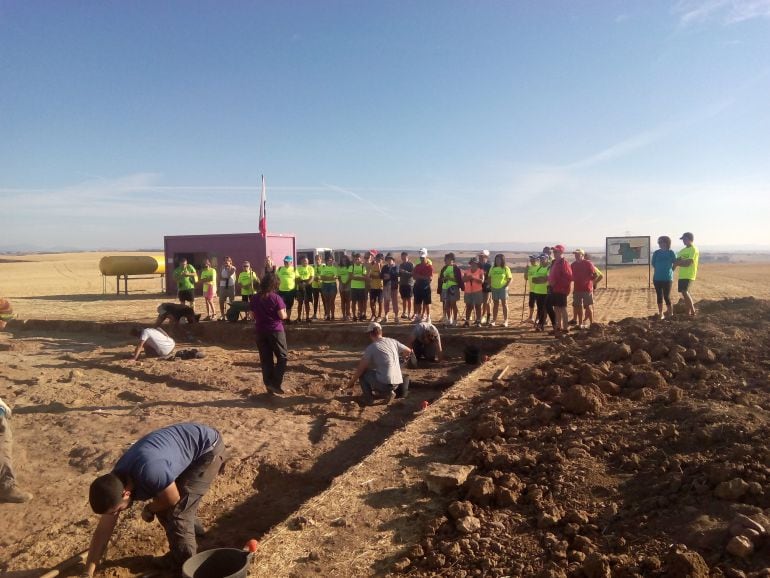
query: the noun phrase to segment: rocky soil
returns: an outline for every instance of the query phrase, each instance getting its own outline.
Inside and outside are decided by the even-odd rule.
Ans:
[[[770,302],[747,298],[701,303],[697,319],[681,317],[666,321],[632,318],[576,333],[553,346],[553,356],[512,378],[474,404],[475,423],[458,447],[455,464],[474,466],[462,485],[442,489],[449,508],[430,523],[421,542],[408,548],[395,564],[396,572],[413,576],[517,576],[601,578],[654,576],[685,577],[770,577],[770,451],[766,445],[770,432]]]

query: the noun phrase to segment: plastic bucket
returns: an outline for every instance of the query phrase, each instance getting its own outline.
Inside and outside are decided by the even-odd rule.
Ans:
[[[246,578],[248,571],[248,566],[253,554],[247,551],[231,548],[219,548],[198,553],[187,560],[182,567],[182,573],[185,578]]]

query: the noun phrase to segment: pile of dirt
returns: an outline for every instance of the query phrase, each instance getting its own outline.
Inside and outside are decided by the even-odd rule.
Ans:
[[[411,546],[395,564],[396,570],[414,576],[522,576],[603,578],[612,576],[741,577],[770,576],[770,492],[767,487],[770,468],[770,324],[770,302],[746,299],[699,303],[699,318],[662,321],[634,318],[580,332],[553,347],[553,357],[523,372],[473,405],[478,418],[458,451],[455,463],[475,466],[464,485],[445,494],[449,508],[430,524],[421,543]]]

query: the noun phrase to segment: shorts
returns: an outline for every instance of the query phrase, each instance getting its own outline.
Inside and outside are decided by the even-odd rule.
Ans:
[[[337,292],[337,286],[336,282],[334,283],[323,283],[321,290],[322,294],[328,296],[336,296]]]
[[[361,301],[366,301],[367,291],[365,288],[351,288],[351,299],[356,302]]]
[[[402,299],[411,299],[413,296],[413,287],[409,285],[401,285],[403,286],[399,286],[399,293]]]
[[[681,293],[688,292],[692,283],[695,280],[689,279],[679,279],[678,282],[678,292]]]
[[[194,294],[192,289],[185,290],[178,290],[178,298],[180,302],[187,302],[194,303]]]
[[[441,301],[448,303],[456,303],[459,299],[460,295],[460,291],[458,285],[453,285],[453,286],[442,288],[441,295]]]
[[[224,303],[228,298],[231,303],[234,299],[235,295],[234,286],[228,287],[219,287],[219,299],[220,303]]]
[[[567,307],[567,294],[555,293],[550,293],[547,297],[547,304],[549,304],[553,307]]]
[[[593,296],[592,292],[575,292],[573,295],[573,300],[572,302],[573,306],[578,306],[587,307],[593,304]]]
[[[472,306],[483,305],[485,298],[485,296],[482,291],[478,291],[471,293],[464,293],[464,301],[466,305]]]
[[[310,284],[302,284],[296,286],[296,300],[300,302],[310,302],[312,299],[312,292]]]
[[[241,298],[242,302],[249,302],[251,297],[251,295],[241,295]]]
[[[381,289],[370,289],[369,292],[369,297],[370,301],[379,301],[379,302],[383,301],[383,290]]]
[[[424,288],[414,288],[414,303],[415,307],[422,305],[431,305],[431,292],[430,287]]]
[[[390,303],[394,302],[397,303],[398,297],[398,291],[397,287],[386,287],[383,291],[383,297],[385,303]]]
[[[507,300],[508,296],[508,288],[506,287],[496,289],[492,288],[491,292],[493,300],[501,301],[503,300]]]

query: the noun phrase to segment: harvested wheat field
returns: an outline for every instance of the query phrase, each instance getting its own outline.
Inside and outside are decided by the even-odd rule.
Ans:
[[[283,398],[265,395],[249,324],[213,322],[178,326],[172,331],[182,347],[195,347],[206,354],[203,359],[131,362],[130,326],[153,321],[157,304],[171,298],[158,294],[158,281],[137,281],[129,296],[115,296],[114,278],[104,296],[97,266],[101,253],[7,257],[0,264],[0,295],[12,301],[16,317],[0,335],[0,394],[14,409],[15,464],[20,485],[36,496],[28,505],[1,504],[0,569],[8,577],[37,576],[86,548],[96,521],[87,504],[88,485],[96,475],[107,471],[130,443],[153,429],[183,420],[204,422],[222,431],[232,457],[199,510],[207,532],[199,548],[240,547],[251,537],[261,540],[250,576],[584,576],[770,576],[770,551],[765,541],[770,524],[770,457],[765,448],[770,422],[770,264],[703,264],[693,294],[700,303],[698,319],[649,320],[655,300],[646,287],[646,269],[611,270],[610,288],[597,290],[597,325],[558,342],[521,324],[522,292],[514,287],[510,300],[512,327],[442,330],[448,360],[410,371],[413,386],[407,400],[364,408],[345,383],[367,341],[362,324],[320,323],[286,328],[291,353]],[[166,550],[160,526],[143,522],[136,505],[122,515],[99,575],[123,578],[155,575],[150,559]],[[478,346],[489,359],[478,366],[465,364],[463,350],[468,344]],[[404,338],[409,327],[387,324],[384,334]],[[61,574],[78,575],[77,566]]]

